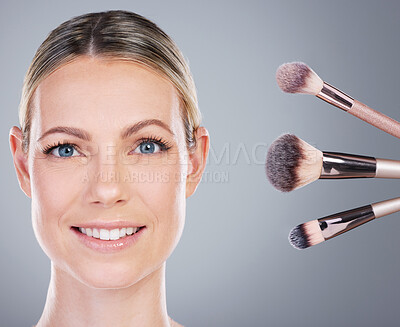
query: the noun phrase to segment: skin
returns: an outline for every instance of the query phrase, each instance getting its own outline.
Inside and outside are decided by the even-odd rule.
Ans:
[[[165,292],[165,263],[179,241],[184,225],[186,199],[195,192],[204,170],[209,148],[209,136],[205,127],[199,127],[196,133],[197,145],[195,151],[187,151],[177,92],[171,82],[148,68],[131,62],[82,56],[57,70],[41,82],[34,95],[34,112],[28,153],[22,152],[22,131],[14,125],[10,131],[9,140],[20,188],[31,199],[33,228],[39,244],[51,260],[51,277],[46,304],[37,326],[150,326],[180,326],[167,316]],[[112,253],[100,253],[81,243],[71,228],[95,221],[116,222],[120,219],[146,226],[138,241],[128,248]],[[91,136],[91,141],[83,140],[75,136],[59,132],[48,135],[38,141],[44,132],[55,126],[67,126],[81,129]],[[160,126],[152,124],[140,129],[124,140],[119,137],[124,127],[149,119],[161,120],[173,134]],[[155,145],[153,153],[142,153],[141,139],[148,137],[163,138],[171,148],[165,151]],[[51,154],[45,155],[41,149],[49,145],[57,145],[58,141],[78,145],[69,149],[73,155],[66,158],[60,147],[53,149]],[[141,176],[143,180],[133,180],[131,176]]]

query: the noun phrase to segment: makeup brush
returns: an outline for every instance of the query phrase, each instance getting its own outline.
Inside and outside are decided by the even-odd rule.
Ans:
[[[279,86],[284,92],[293,93],[304,93],[314,95],[331,104],[353,115],[378,128],[400,139],[400,123],[393,119],[377,111],[354,99],[348,95],[325,82],[309,67],[305,63],[299,62],[293,62],[281,65],[277,70],[276,77]]]
[[[292,134],[284,134],[275,140],[271,145],[267,153],[266,168],[267,177],[272,185],[277,189],[283,192],[289,192],[313,182],[318,179],[337,179],[360,178],[391,178],[395,179],[400,178],[400,161],[350,154],[335,152],[322,152],[296,136]]]
[[[370,221],[376,218],[378,218],[400,211],[400,198],[395,198],[393,199],[375,203],[335,214],[307,222],[297,226],[292,229],[289,234],[289,241],[293,247],[300,249],[304,249],[330,239]]]

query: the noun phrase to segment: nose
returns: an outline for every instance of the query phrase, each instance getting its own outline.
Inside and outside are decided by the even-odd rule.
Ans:
[[[129,200],[129,189],[124,177],[125,166],[118,160],[105,160],[104,162],[100,162],[100,160],[94,160],[87,166],[87,176],[89,177],[87,181],[87,194],[89,202],[93,205],[109,208],[118,205],[123,205]]]

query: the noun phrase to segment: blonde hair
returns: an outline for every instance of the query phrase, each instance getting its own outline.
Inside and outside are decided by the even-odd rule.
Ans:
[[[174,41],[155,24],[142,16],[128,11],[115,10],[95,13],[90,13],[75,17],[63,23],[51,32],[39,47],[25,76],[19,110],[19,120],[23,135],[23,148],[25,152],[29,150],[29,145],[31,122],[33,114],[32,97],[40,82],[61,66],[70,62],[80,56],[84,55],[133,61],[147,66],[160,73],[171,81],[177,90],[181,101],[181,115],[184,125],[187,148],[191,149],[196,146],[196,140],[194,134],[201,121],[201,114],[198,108],[197,95],[193,79],[188,65]]]

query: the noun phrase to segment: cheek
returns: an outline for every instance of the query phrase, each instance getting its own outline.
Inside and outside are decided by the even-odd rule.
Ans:
[[[72,202],[79,193],[80,185],[82,185],[82,169],[78,169],[69,164],[56,164],[54,165],[38,160],[39,162],[33,166],[32,183],[33,193],[34,195],[32,199],[38,202],[45,209],[49,210],[49,213],[63,212],[66,206]]]
[[[156,242],[166,250],[170,250],[175,247],[181,235],[184,225],[186,205],[185,191],[186,183],[186,177],[185,172],[187,171],[185,161],[177,157],[176,160],[172,160],[168,164],[162,163],[154,165],[145,166],[140,169],[140,173],[148,177],[147,181],[143,181],[135,186],[136,192],[140,194],[141,200],[152,214],[154,218],[153,226]]]
[[[150,165],[141,167],[138,171],[140,179],[138,184],[132,186],[141,194],[141,198],[148,208],[152,208],[157,214],[161,224],[167,220],[172,220],[176,219],[174,212],[179,213],[185,202],[185,165],[177,159],[173,164],[167,164],[163,163]],[[165,218],[161,221],[162,216]]]
[[[43,249],[49,257],[53,259],[54,252],[59,250],[58,245],[57,239],[62,231],[63,226],[60,222],[63,215],[79,197],[79,188],[81,176],[76,173],[76,169],[70,167],[68,168],[64,165],[54,165],[50,164],[45,160],[36,160],[32,167],[31,181],[32,185],[32,221],[36,237]]]

